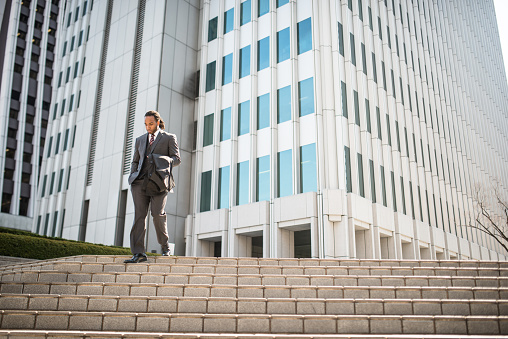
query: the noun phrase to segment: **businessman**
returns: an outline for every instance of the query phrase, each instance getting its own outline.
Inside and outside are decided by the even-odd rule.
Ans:
[[[135,211],[134,220],[130,235],[130,244],[133,257],[124,263],[135,263],[147,261],[147,257],[145,253],[146,217],[150,206],[158,242],[161,246],[163,256],[170,256],[165,208],[168,192],[172,191],[174,184],[172,169],[181,163],[177,139],[175,135],[164,131],[165,125],[159,113],[155,111],[148,111],[145,115],[145,126],[147,133],[136,139],[130,175],[128,179],[131,189]],[[155,177],[159,181],[153,181]]]

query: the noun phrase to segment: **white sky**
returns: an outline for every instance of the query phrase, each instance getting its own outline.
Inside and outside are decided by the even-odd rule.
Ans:
[[[494,0],[495,9],[499,32],[504,61],[505,69],[506,74],[508,75],[508,19],[507,21],[508,13],[508,0]]]

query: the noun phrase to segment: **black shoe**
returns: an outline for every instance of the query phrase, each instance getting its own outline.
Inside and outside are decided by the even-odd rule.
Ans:
[[[146,254],[142,253],[135,253],[132,258],[124,261],[124,263],[137,263],[147,261],[147,257]]]
[[[169,247],[163,247],[162,250],[162,256],[170,256],[171,254]]]

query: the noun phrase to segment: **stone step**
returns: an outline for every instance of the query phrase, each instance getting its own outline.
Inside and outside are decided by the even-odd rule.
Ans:
[[[0,293],[31,294],[76,295],[148,296],[202,297],[259,298],[365,298],[420,299],[508,299],[508,287],[492,286],[411,286],[342,286],[276,285],[237,285],[183,284],[133,283],[73,282],[1,282],[0,287]]]
[[[508,315],[508,300],[485,299],[481,300],[455,299],[382,299],[342,298],[338,299],[310,298],[239,298],[217,297],[166,297],[126,296],[95,296],[19,294],[0,294],[0,309],[7,310],[64,311],[101,312],[177,313],[242,314],[288,314],[311,315],[462,315],[467,316],[498,315]]]
[[[298,334],[384,334],[436,334],[489,335],[508,334],[508,316],[388,316],[366,315],[271,315],[249,314],[153,313],[108,312],[26,311],[0,310],[2,329],[81,331],[177,332],[210,333],[275,333]]]
[[[473,286],[483,286],[508,287],[508,277],[486,276],[438,276],[432,275],[428,276],[400,275],[324,275],[312,274],[302,275],[292,274],[288,275],[282,274],[225,274],[203,273],[172,273],[150,272],[85,272],[45,271],[34,270],[3,273],[0,277],[2,282],[18,281],[23,282],[105,282],[134,283],[178,284],[243,285],[300,285],[323,286]]]
[[[193,273],[222,274],[252,274],[256,275],[263,274],[292,275],[392,275],[415,276],[508,276],[508,268],[472,267],[411,267],[389,266],[323,266],[273,265],[238,265],[204,264],[152,263],[145,262],[136,264],[73,262],[59,261],[61,262],[50,262],[39,265],[28,265],[1,271],[2,275],[14,274],[18,271],[49,271],[72,272],[100,273],[104,272],[113,273],[117,272],[162,273],[188,274]]]

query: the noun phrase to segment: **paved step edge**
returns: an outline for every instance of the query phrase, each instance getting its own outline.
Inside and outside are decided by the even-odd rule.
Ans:
[[[155,313],[151,314],[129,313],[37,311],[11,311],[1,310],[1,329],[51,330],[71,330],[149,332],[247,333],[326,334],[441,334],[486,335],[508,334],[508,316],[368,316],[338,316],[326,315],[322,316],[306,315],[264,315],[248,314],[244,315],[180,314]]]

